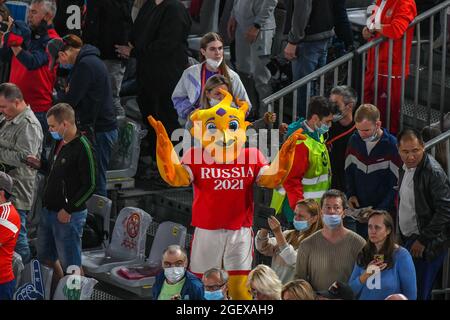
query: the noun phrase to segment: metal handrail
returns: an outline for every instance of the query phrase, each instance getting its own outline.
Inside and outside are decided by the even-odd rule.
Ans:
[[[336,68],[353,59],[356,54],[361,54],[367,52],[371,48],[389,40],[388,38],[380,37],[359,47],[352,52],[350,52],[335,60],[309,74],[301,79],[294,82],[282,89],[263,99],[262,101],[264,105],[268,105],[290,93],[302,86]],[[447,0],[417,16],[409,25],[408,29],[423,21],[424,20],[433,16],[445,8],[450,7],[450,0]],[[425,43],[422,40],[421,43]]]
[[[428,150],[440,143],[446,141],[444,140],[450,139],[450,130],[447,130],[447,131],[433,138],[425,143],[425,150]]]

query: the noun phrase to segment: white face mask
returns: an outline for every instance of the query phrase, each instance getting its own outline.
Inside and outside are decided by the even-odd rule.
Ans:
[[[222,100],[218,100],[214,98],[210,98],[212,99],[209,99],[209,103],[211,107],[213,107],[220,103],[221,101]]]
[[[222,57],[219,61],[212,59],[207,58],[206,61],[206,62],[212,69],[217,70],[222,62],[223,60],[223,59]]]
[[[179,281],[184,277],[185,273],[185,268],[183,267],[171,267],[169,268],[164,268],[164,272],[165,276],[170,283],[176,283]]]

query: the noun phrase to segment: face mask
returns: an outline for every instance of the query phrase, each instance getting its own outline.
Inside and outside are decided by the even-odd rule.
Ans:
[[[332,215],[324,214],[322,218],[323,223],[328,227],[328,228],[333,229],[337,227],[341,224],[341,216],[339,215]]]
[[[374,142],[378,140],[378,136],[377,131],[379,130],[375,129],[374,134],[371,136],[367,138],[361,139],[365,142]]]
[[[222,101],[213,98],[211,99],[209,99],[209,103],[211,106],[212,107],[213,107],[220,103]]]
[[[176,283],[182,279],[184,277],[185,273],[185,268],[183,267],[172,267],[170,268],[164,268],[164,272],[165,276],[170,283]]]
[[[63,69],[70,70],[73,68],[73,64],[64,64],[62,63],[58,66]]]
[[[298,231],[303,231],[309,228],[309,224],[308,221],[298,221],[294,219],[293,222],[294,228]]]
[[[219,61],[211,59],[207,58],[209,59],[206,59],[206,62],[212,69],[217,70],[220,65],[222,62],[223,58],[222,57]]]
[[[338,113],[334,114],[333,117],[332,121],[334,122],[338,122],[338,121],[342,120],[347,112],[346,108],[346,106],[344,111],[340,111],[338,108],[335,110],[339,110]]]
[[[207,300],[223,300],[224,298],[224,297],[223,293],[221,289],[214,291],[205,291],[204,294],[204,298]]]
[[[317,128],[316,126],[316,130],[319,135],[323,135],[324,134],[328,131],[330,127],[328,125],[324,124],[321,125],[321,126]]]
[[[50,131],[50,133],[53,139],[58,141],[63,139],[63,137],[56,131]]]

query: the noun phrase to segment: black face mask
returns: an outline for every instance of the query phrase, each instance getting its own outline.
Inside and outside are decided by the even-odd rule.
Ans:
[[[34,35],[38,35],[41,36],[46,34],[47,32],[47,26],[48,26],[46,21],[44,20],[42,20],[38,26],[33,29],[33,31]]]

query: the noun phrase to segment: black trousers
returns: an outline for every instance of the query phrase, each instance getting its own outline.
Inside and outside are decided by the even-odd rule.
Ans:
[[[147,118],[150,114],[157,120],[161,121],[165,128],[170,138],[173,131],[179,127],[178,118],[171,99],[172,90],[154,90],[148,88],[139,90],[137,101],[141,113],[143,118],[143,123],[147,126],[148,132],[146,139],[149,145],[150,150],[140,150],[144,154],[149,154],[156,161],[156,135],[154,130],[150,125]]]

